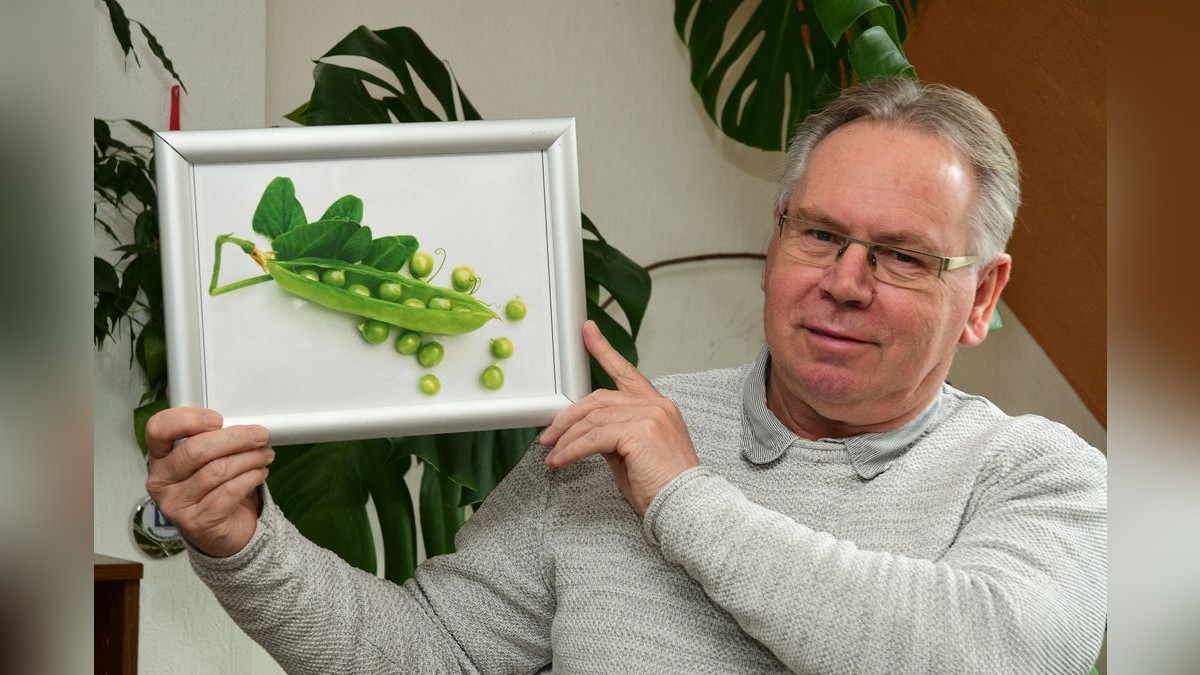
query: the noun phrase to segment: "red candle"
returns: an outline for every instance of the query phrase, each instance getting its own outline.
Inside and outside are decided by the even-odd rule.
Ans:
[[[180,130],[180,89],[179,85],[173,85],[170,90],[170,105],[169,130]]]

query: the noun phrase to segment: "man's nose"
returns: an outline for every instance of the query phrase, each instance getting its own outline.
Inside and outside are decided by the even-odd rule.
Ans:
[[[867,306],[873,297],[875,280],[870,258],[871,253],[866,245],[850,242],[825,273],[819,285],[822,291],[839,303],[860,306]]]

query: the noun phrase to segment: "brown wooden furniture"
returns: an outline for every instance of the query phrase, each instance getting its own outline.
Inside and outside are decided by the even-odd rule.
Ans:
[[[139,603],[139,588],[144,566],[140,563],[93,553],[94,577],[94,649],[95,653],[94,670],[96,674],[117,675],[136,675],[137,669]]]

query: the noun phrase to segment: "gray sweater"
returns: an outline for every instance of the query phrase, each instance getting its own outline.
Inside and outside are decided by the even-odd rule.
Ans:
[[[431,558],[401,587],[362,572],[302,538],[268,498],[252,542],[232,557],[216,559],[191,551],[193,566],[237,623],[290,673],[438,672],[667,672],[941,672],[1084,673],[1098,654],[1106,615],[1106,464],[1102,455],[1062,426],[1036,416],[1008,417],[985,400],[944,386],[933,422],[886,471],[864,479],[840,444],[795,439],[777,460],[756,464],[745,457],[743,389],[751,367],[661,378],[655,383],[682,411],[703,466],[682,473],[657,496],[643,520],[623,498],[600,457],[557,471],[543,466],[546,449],[535,445],[457,535],[457,554]]]

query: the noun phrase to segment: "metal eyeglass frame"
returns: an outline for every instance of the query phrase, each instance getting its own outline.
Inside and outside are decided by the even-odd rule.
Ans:
[[[864,239],[854,237],[843,233],[830,231],[830,234],[846,240],[846,244],[839,248],[834,260],[838,260],[846,251],[851,243],[857,243],[867,248],[868,261],[873,270],[876,266],[874,248],[881,247],[941,260],[936,278],[940,278],[941,272],[954,270],[965,267],[978,261],[979,257],[974,255],[949,257],[887,244],[883,244]],[[785,220],[792,222],[812,225],[813,223],[786,215],[781,213],[777,225],[782,236],[782,225]]]

